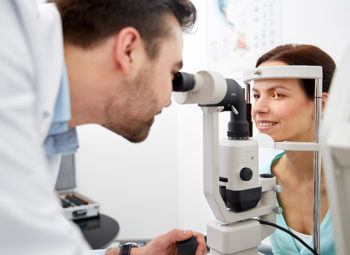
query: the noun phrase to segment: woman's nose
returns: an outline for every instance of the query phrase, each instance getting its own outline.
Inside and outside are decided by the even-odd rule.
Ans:
[[[266,113],[270,112],[269,111],[269,105],[266,99],[260,97],[257,101],[254,102],[252,106],[252,110],[253,114]]]

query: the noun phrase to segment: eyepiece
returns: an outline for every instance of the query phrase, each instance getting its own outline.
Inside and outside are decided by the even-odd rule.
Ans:
[[[173,91],[178,92],[184,92],[189,91],[193,89],[195,85],[195,78],[193,74],[191,74],[183,72],[178,72],[174,75],[173,84]]]

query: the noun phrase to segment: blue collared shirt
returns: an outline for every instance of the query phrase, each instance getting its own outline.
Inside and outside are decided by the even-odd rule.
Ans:
[[[65,66],[62,75],[60,87],[55,106],[54,114],[50,128],[47,136],[44,142],[44,147],[47,154],[51,156],[59,154],[64,155],[74,154],[77,150],[79,146],[76,128],[69,128],[68,123],[71,118],[71,110],[69,88],[67,72]]]
[[[47,154],[52,156],[53,155],[62,154],[60,155],[74,154],[77,150],[79,146],[76,128],[69,128],[68,123],[71,118],[71,110],[68,77],[66,68],[64,68],[62,75],[60,87],[55,106],[54,114],[50,128],[47,136],[44,142],[44,147]],[[105,255],[105,250],[101,250],[92,250],[88,253],[91,255]]]

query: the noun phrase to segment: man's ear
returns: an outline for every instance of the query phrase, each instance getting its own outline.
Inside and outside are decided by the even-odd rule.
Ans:
[[[327,92],[323,92],[322,95],[322,112],[324,112],[325,108],[327,103],[328,97],[329,94]]]
[[[120,71],[125,74],[129,74],[133,66],[140,56],[136,56],[140,50],[140,47],[143,47],[141,38],[139,32],[134,28],[130,27],[126,27],[119,31],[115,38],[114,57],[117,65]]]

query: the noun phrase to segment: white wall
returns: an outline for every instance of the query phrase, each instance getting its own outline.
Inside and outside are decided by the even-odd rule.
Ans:
[[[148,238],[176,227],[178,220],[178,206],[177,193],[178,189],[177,134],[177,116],[174,108],[164,109],[162,115],[157,117],[148,139],[144,142],[139,144],[133,144],[105,129],[97,126],[83,126],[78,130],[81,149],[77,154],[77,168],[78,190],[94,199],[100,203],[102,212],[114,218],[119,222],[121,231],[118,238]]]
[[[118,238],[149,238],[157,234],[179,226],[206,232],[206,223],[213,217],[203,195],[202,178],[202,119],[200,109],[196,106],[176,106],[174,102],[171,107],[166,110],[157,119],[146,142],[137,145],[129,143],[123,139],[101,128],[94,126],[79,127],[79,135],[81,147],[77,155],[78,189],[101,203],[102,211],[118,220],[121,226],[121,232]],[[292,42],[316,44],[331,54],[338,61],[346,45],[350,41],[350,34],[347,30],[350,26],[350,0],[336,0],[332,1],[322,0],[281,0],[282,43],[288,43]],[[207,67],[205,47],[206,33],[206,21],[205,13],[207,7],[204,0],[195,0],[199,15],[199,22],[196,34],[185,37],[184,59],[185,65],[183,71],[194,72]]]
[[[349,31],[350,21],[350,1],[346,0],[336,0],[332,1],[324,0],[310,0],[306,1],[300,0],[282,0],[282,13],[281,17],[282,25],[282,43],[308,43],[316,45],[320,47],[327,52],[332,55],[335,61],[339,61],[341,56],[344,51],[346,44],[350,43],[350,35]]]

